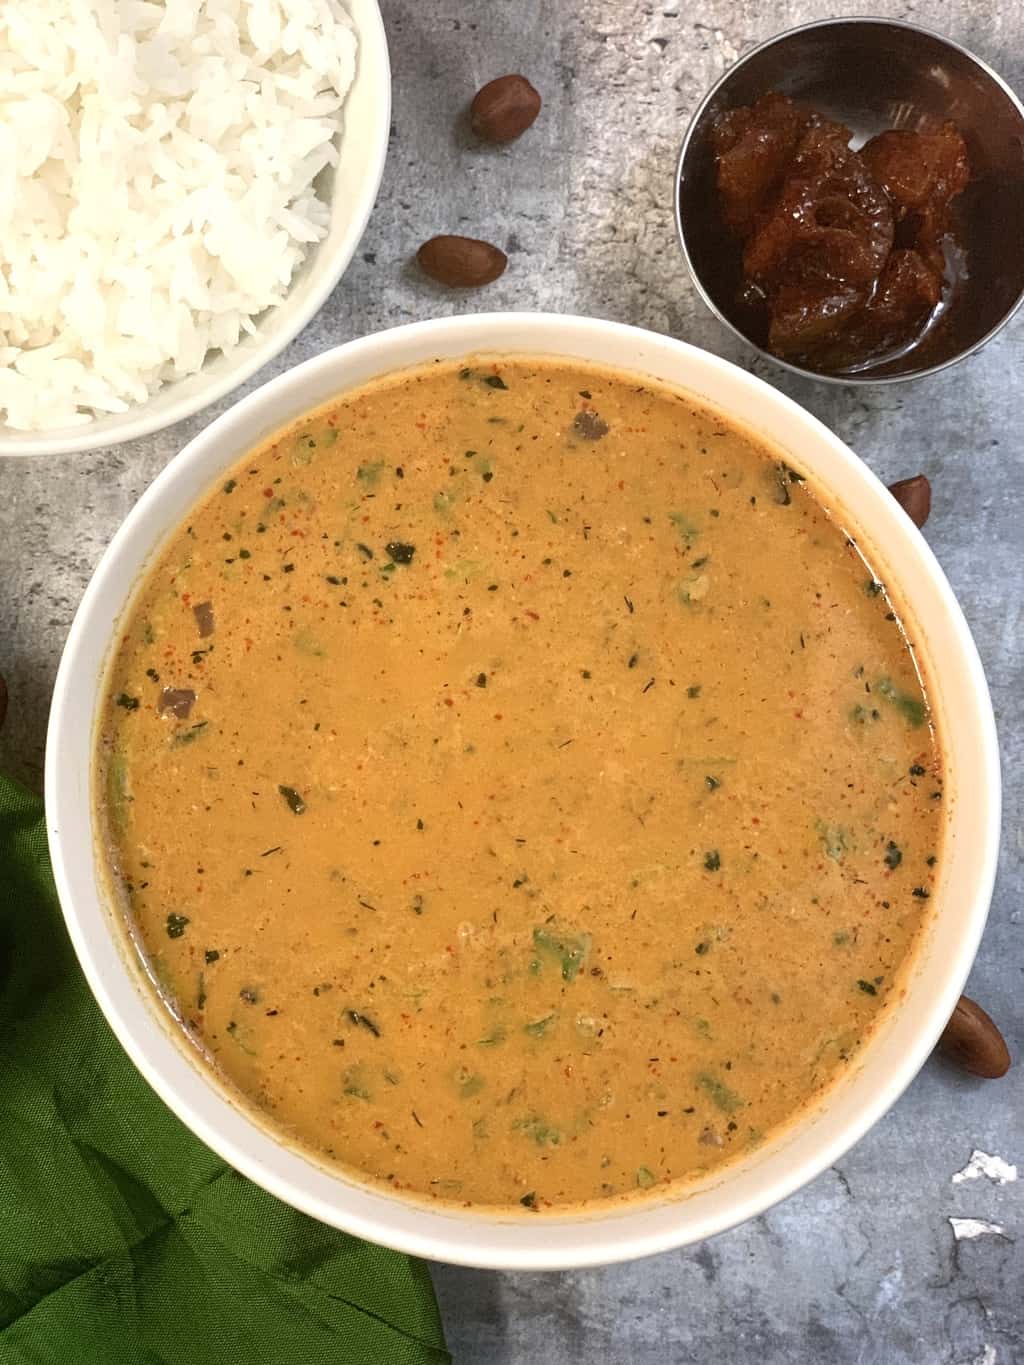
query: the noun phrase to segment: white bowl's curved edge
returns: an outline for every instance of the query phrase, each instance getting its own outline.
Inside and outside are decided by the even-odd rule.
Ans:
[[[113,447],[150,435],[191,417],[238,388],[285,349],[311,321],[340,282],[354,256],[376,202],[385,166],[391,123],[391,72],[386,33],[378,0],[346,0],[357,28],[359,43],[357,74],[348,97],[377,90],[381,106],[375,114],[375,134],[368,172],[339,242],[330,254],[330,262],[320,269],[321,242],[299,268],[294,284],[309,275],[320,279],[309,287],[300,307],[290,310],[284,325],[273,325],[288,299],[264,316],[263,339],[256,343],[242,341],[226,357],[218,358],[216,376],[203,383],[204,370],[167,386],[135,409],[50,434],[45,431],[20,433],[0,425],[0,458],[80,454]],[[186,393],[174,396],[178,383],[190,386]]]
[[[323,1222],[411,1254],[465,1265],[515,1270],[593,1266],[652,1254],[714,1236],[785,1198],[838,1160],[896,1100],[927,1059],[963,988],[983,930],[994,880],[999,836],[999,762],[995,725],[980,659],[950,586],[925,541],[866,467],[819,421],[762,381],[695,347],[620,324],[549,314],[491,314],[412,324],[345,344],[278,377],[213,422],[159,475],[115,536],[94,574],[72,626],[55,685],[46,756],[46,815],[55,879],[71,938],[91,988],[123,1047],[162,1099],[223,1159],[275,1195]],[[690,376],[672,381],[712,400],[715,383],[733,387],[752,413],[768,413],[816,446],[831,471],[830,486],[847,478],[926,579],[925,597],[962,668],[953,670],[969,718],[960,724],[970,742],[975,781],[960,799],[971,822],[971,897],[954,924],[949,914],[947,957],[931,968],[940,985],[927,1000],[916,1001],[917,1019],[909,1024],[904,1008],[886,1025],[890,1051],[903,1047],[841,1122],[828,1112],[766,1148],[766,1159],[734,1165],[726,1175],[686,1199],[583,1217],[490,1218],[414,1205],[331,1173],[271,1138],[204,1079],[133,984],[98,895],[82,890],[95,875],[90,807],[92,712],[98,654],[105,658],[108,635],[129,588],[121,562],[132,558],[170,493],[191,480],[197,491],[178,492],[187,507],[252,441],[229,433],[242,424],[270,430],[294,414],[314,405],[307,396],[327,384],[338,366],[357,372],[341,384],[363,382],[358,370],[379,373],[434,356],[455,356],[476,351],[558,353],[651,373],[653,358],[671,356]],[[83,667],[90,677],[88,717],[81,701]],[[867,1073],[882,1041],[875,1040],[859,1070]],[[757,1175],[757,1166],[775,1162],[770,1179]]]

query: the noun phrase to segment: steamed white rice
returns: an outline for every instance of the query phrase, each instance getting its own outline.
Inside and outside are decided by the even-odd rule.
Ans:
[[[356,42],[348,14],[335,0],[0,0],[0,421],[23,430],[78,424],[143,401],[162,383],[198,371],[209,351],[230,349],[264,311],[282,300],[305,253],[326,234],[330,210],[312,186],[319,172],[336,162],[341,108],[355,70]]]

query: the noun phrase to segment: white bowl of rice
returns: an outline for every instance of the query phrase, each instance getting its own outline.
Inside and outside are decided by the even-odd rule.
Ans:
[[[322,306],[355,253],[380,186],[390,126],[390,72],[385,34],[376,0],[167,0],[159,6],[136,0],[77,0],[70,10],[65,0],[5,0],[0,7],[0,455],[59,454],[107,447],[162,429],[208,406],[243,382],[288,344]]]

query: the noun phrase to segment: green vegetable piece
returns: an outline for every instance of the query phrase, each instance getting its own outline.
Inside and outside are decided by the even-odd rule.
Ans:
[[[901,850],[895,842],[889,840],[884,857],[884,861],[889,868],[894,870],[901,864],[903,856]]]
[[[858,987],[862,992],[871,996],[877,996],[877,991],[876,986],[871,982],[864,979],[860,979],[856,982]]]
[[[546,953],[559,959],[563,981],[572,982],[588,958],[591,945],[591,936],[586,933],[577,933],[559,928],[555,923],[533,929],[533,944],[539,952]]]
[[[924,723],[927,715],[927,707],[923,700],[902,691],[888,678],[883,678],[875,684],[875,691],[902,713],[911,727],[918,728]]]
[[[731,1114],[743,1106],[744,1102],[740,1096],[723,1082],[712,1074],[707,1072],[697,1074],[696,1080],[698,1085],[707,1092],[713,1102],[722,1112]]]
[[[384,461],[380,460],[360,465],[357,470],[357,479],[371,488],[375,487],[385,466]]]
[[[307,630],[300,630],[293,636],[293,645],[298,652],[314,658],[327,658],[327,650],[320,640],[311,632]]]
[[[536,1196],[535,1192],[530,1192],[521,1196],[519,1201],[522,1206],[529,1209],[536,1209]]]
[[[544,1037],[548,1032],[556,1020],[556,1014],[552,1013],[548,1015],[529,1022],[524,1027],[524,1031],[529,1035],[533,1037]]]
[[[817,825],[817,831],[827,857],[840,863],[849,849],[849,833],[844,827],[837,825],[830,825],[820,820]]]
[[[681,513],[671,513],[669,519],[688,549],[693,543],[699,536],[700,530],[688,517]]]
[[[179,729],[172,734],[170,742],[173,747],[179,747],[191,744],[201,737],[210,723],[203,721],[184,729]]]
[[[278,790],[293,814],[299,815],[304,814],[307,808],[306,804],[300,793],[290,786],[279,785]]]
[[[360,1063],[345,1070],[343,1081],[343,1095],[367,1101],[371,1101],[371,1094],[365,1068]]]
[[[116,699],[116,704],[121,707],[129,711],[134,711],[138,709],[140,704],[139,699],[122,692]]]
[[[535,1115],[531,1115],[525,1119],[519,1120],[513,1125],[516,1129],[524,1132],[533,1139],[538,1146],[556,1146],[560,1145],[562,1135],[559,1129],[546,1120]]]
[[[250,1045],[241,1035],[237,1021],[231,1019],[226,1027],[226,1031],[242,1052],[250,1056],[256,1056],[256,1049]]]
[[[646,1189],[651,1187],[657,1182],[657,1178],[651,1170],[645,1166],[639,1166],[636,1172],[636,1183],[638,1188]]]
[[[496,1026],[489,1034],[482,1037],[477,1040],[477,1045],[486,1047],[498,1045],[506,1040],[507,1036],[506,1030],[500,1026]]]
[[[408,565],[412,563],[415,553],[415,546],[404,542],[392,541],[385,546],[385,550],[391,560],[397,564]]]
[[[381,1030],[374,1020],[366,1014],[351,1008],[345,1011],[346,1016],[352,1025],[363,1027],[376,1038],[381,1037]]]
[[[133,799],[130,792],[128,780],[127,760],[123,751],[115,750],[110,756],[106,773],[106,787],[108,816],[113,832],[123,833],[127,823],[127,808]]]
[[[186,928],[190,921],[189,917],[173,912],[167,915],[166,920],[166,928],[167,936],[172,939],[180,938],[184,933]]]
[[[469,1072],[466,1068],[460,1068],[456,1075],[456,1085],[461,1098],[468,1099],[478,1094],[484,1089],[485,1081],[483,1077],[478,1074]]]
[[[234,478],[230,478],[225,483],[222,490],[224,494],[231,494],[237,486],[237,482]]]
[[[716,849],[707,852],[704,857],[703,864],[706,870],[714,872],[720,870],[721,866],[721,859],[719,851]]]
[[[484,377],[483,382],[488,386],[494,389],[503,390],[507,390],[508,386],[499,375],[489,375]]]

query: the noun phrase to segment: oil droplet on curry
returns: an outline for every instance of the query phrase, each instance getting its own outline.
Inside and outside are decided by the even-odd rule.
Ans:
[[[942,829],[942,767],[927,702],[891,596],[797,470],[772,449],[687,395],[628,376],[560,360],[437,363],[347,394],[255,451],[214,488],[161,553],[135,600],[113,661],[99,741],[100,796],[114,877],[151,970],[182,1024],[222,1077],[289,1138],[354,1171],[421,1198],[537,1211],[665,1192],[744,1154],[812,1104],[846,1068],[902,985],[933,893]]]

